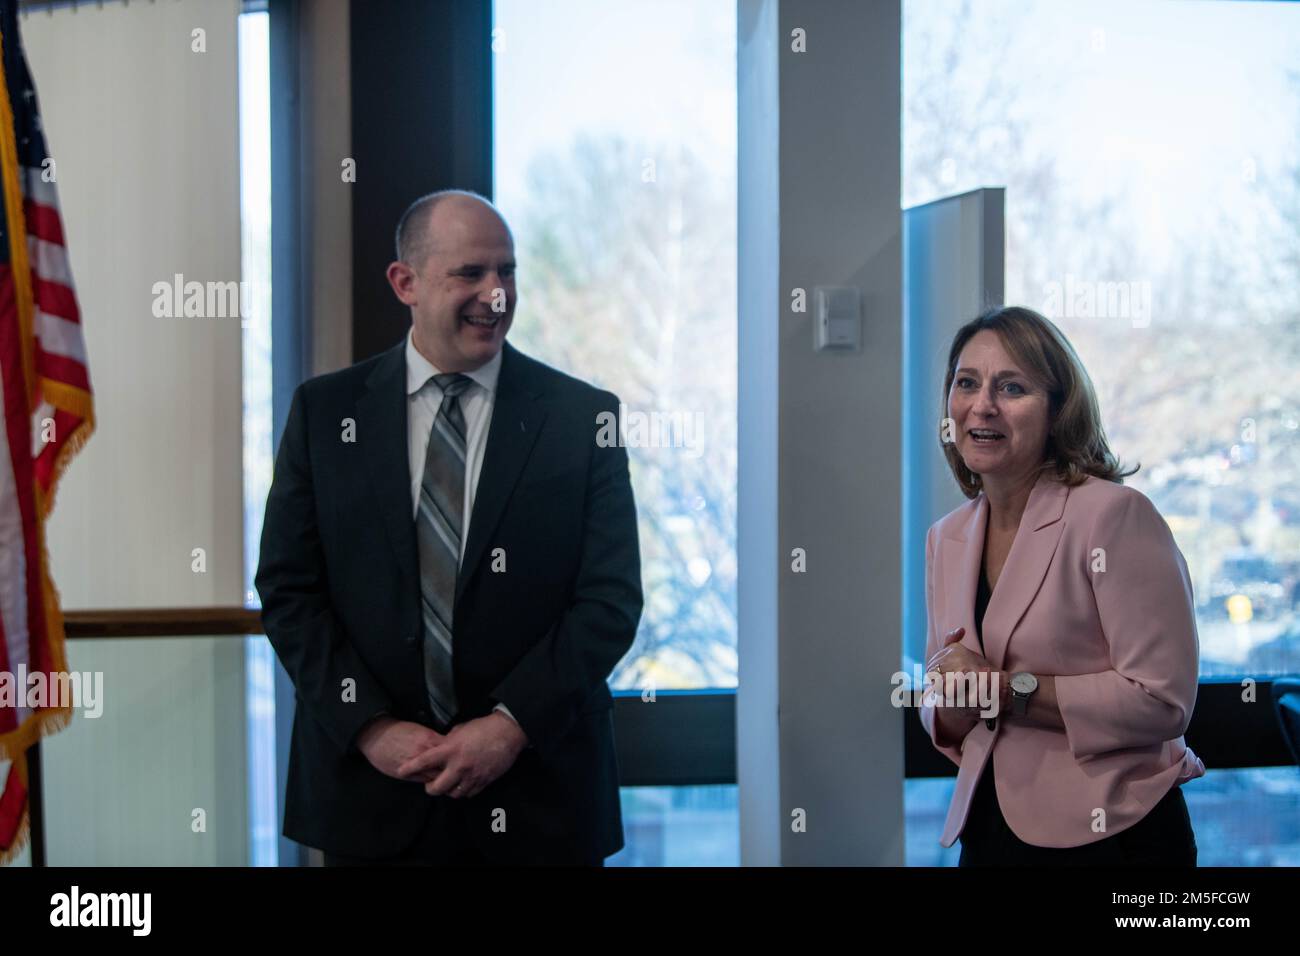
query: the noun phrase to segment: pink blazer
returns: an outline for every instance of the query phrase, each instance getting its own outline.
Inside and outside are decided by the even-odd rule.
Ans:
[[[940,746],[935,737],[935,707],[924,703],[919,714],[936,747],[960,767],[941,842],[950,847],[960,834],[985,763],[994,752],[996,795],[1009,828],[1024,842],[1042,847],[1072,847],[1100,840],[1136,824],[1174,786],[1204,774],[1204,764],[1182,740],[1196,698],[1199,654],[1193,595],[1186,564],[1163,517],[1139,490],[1092,477],[1072,489],[1045,473],[1034,486],[985,615],[983,634],[986,659],[1001,670],[1054,676],[1065,731],[1038,727],[1004,715],[990,731],[982,719],[957,746]],[[926,586],[928,625],[926,659],[936,651],[947,631],[964,626],[963,645],[981,653],[973,615],[989,508],[983,492],[932,525],[927,535]]]

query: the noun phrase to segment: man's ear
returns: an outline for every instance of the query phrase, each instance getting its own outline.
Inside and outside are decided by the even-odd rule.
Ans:
[[[405,305],[416,305],[415,285],[416,281],[416,272],[407,264],[400,261],[394,261],[387,267],[386,277],[397,298]]]

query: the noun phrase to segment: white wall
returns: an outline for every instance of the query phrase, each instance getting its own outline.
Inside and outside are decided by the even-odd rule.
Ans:
[[[238,318],[154,318],[151,286],[178,273],[201,282],[238,280],[240,269],[236,0],[184,0],[178,2],[88,5],[25,17],[21,25],[58,180],[71,264],[83,316],[98,422],[96,432],[64,477],[48,532],[53,576],[65,609],[242,604],[241,331]],[[243,864],[247,859],[242,642],[238,637],[194,640],[70,641],[69,668],[105,671],[105,714],[96,721],[82,718],[45,743],[46,844],[49,864]],[[206,549],[206,574],[190,570],[194,548]],[[207,833],[192,832],[192,810],[206,810]],[[206,53],[192,52],[192,30],[206,30]]]
[[[739,0],[740,216],[739,643],[738,739],[742,864],[902,865],[902,715],[890,705],[891,676],[899,669],[901,642],[900,498],[901,494],[902,260],[900,196],[900,0],[852,4],[826,0]],[[865,347],[855,354],[814,353],[811,300],[816,285],[851,285],[862,289]],[[809,312],[791,312],[791,289],[808,290]],[[791,549],[807,551],[807,573],[791,572]],[[791,51],[792,31],[806,34],[807,53]],[[806,814],[806,832],[793,832],[793,812]]]

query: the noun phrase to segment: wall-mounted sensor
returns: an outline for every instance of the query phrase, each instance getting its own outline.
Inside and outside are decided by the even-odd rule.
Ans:
[[[861,321],[860,290],[855,287],[815,287],[815,317],[814,326],[815,350],[855,351],[861,348]]]

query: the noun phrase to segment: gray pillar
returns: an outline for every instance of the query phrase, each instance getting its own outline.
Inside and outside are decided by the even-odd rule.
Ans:
[[[822,0],[739,0],[738,70],[739,98],[739,617],[738,764],[743,865],[902,865],[902,719],[890,703],[891,678],[901,665],[900,501],[901,497],[902,257],[900,198],[901,12],[898,0],[853,4]],[[850,354],[813,351],[813,288],[822,285],[858,287],[863,303],[863,348]],[[792,291],[807,292],[808,312],[792,312]],[[806,552],[807,571],[791,571],[794,548]],[[802,30],[807,52],[793,51],[796,30]],[[805,833],[793,828],[796,813],[804,814]]]

